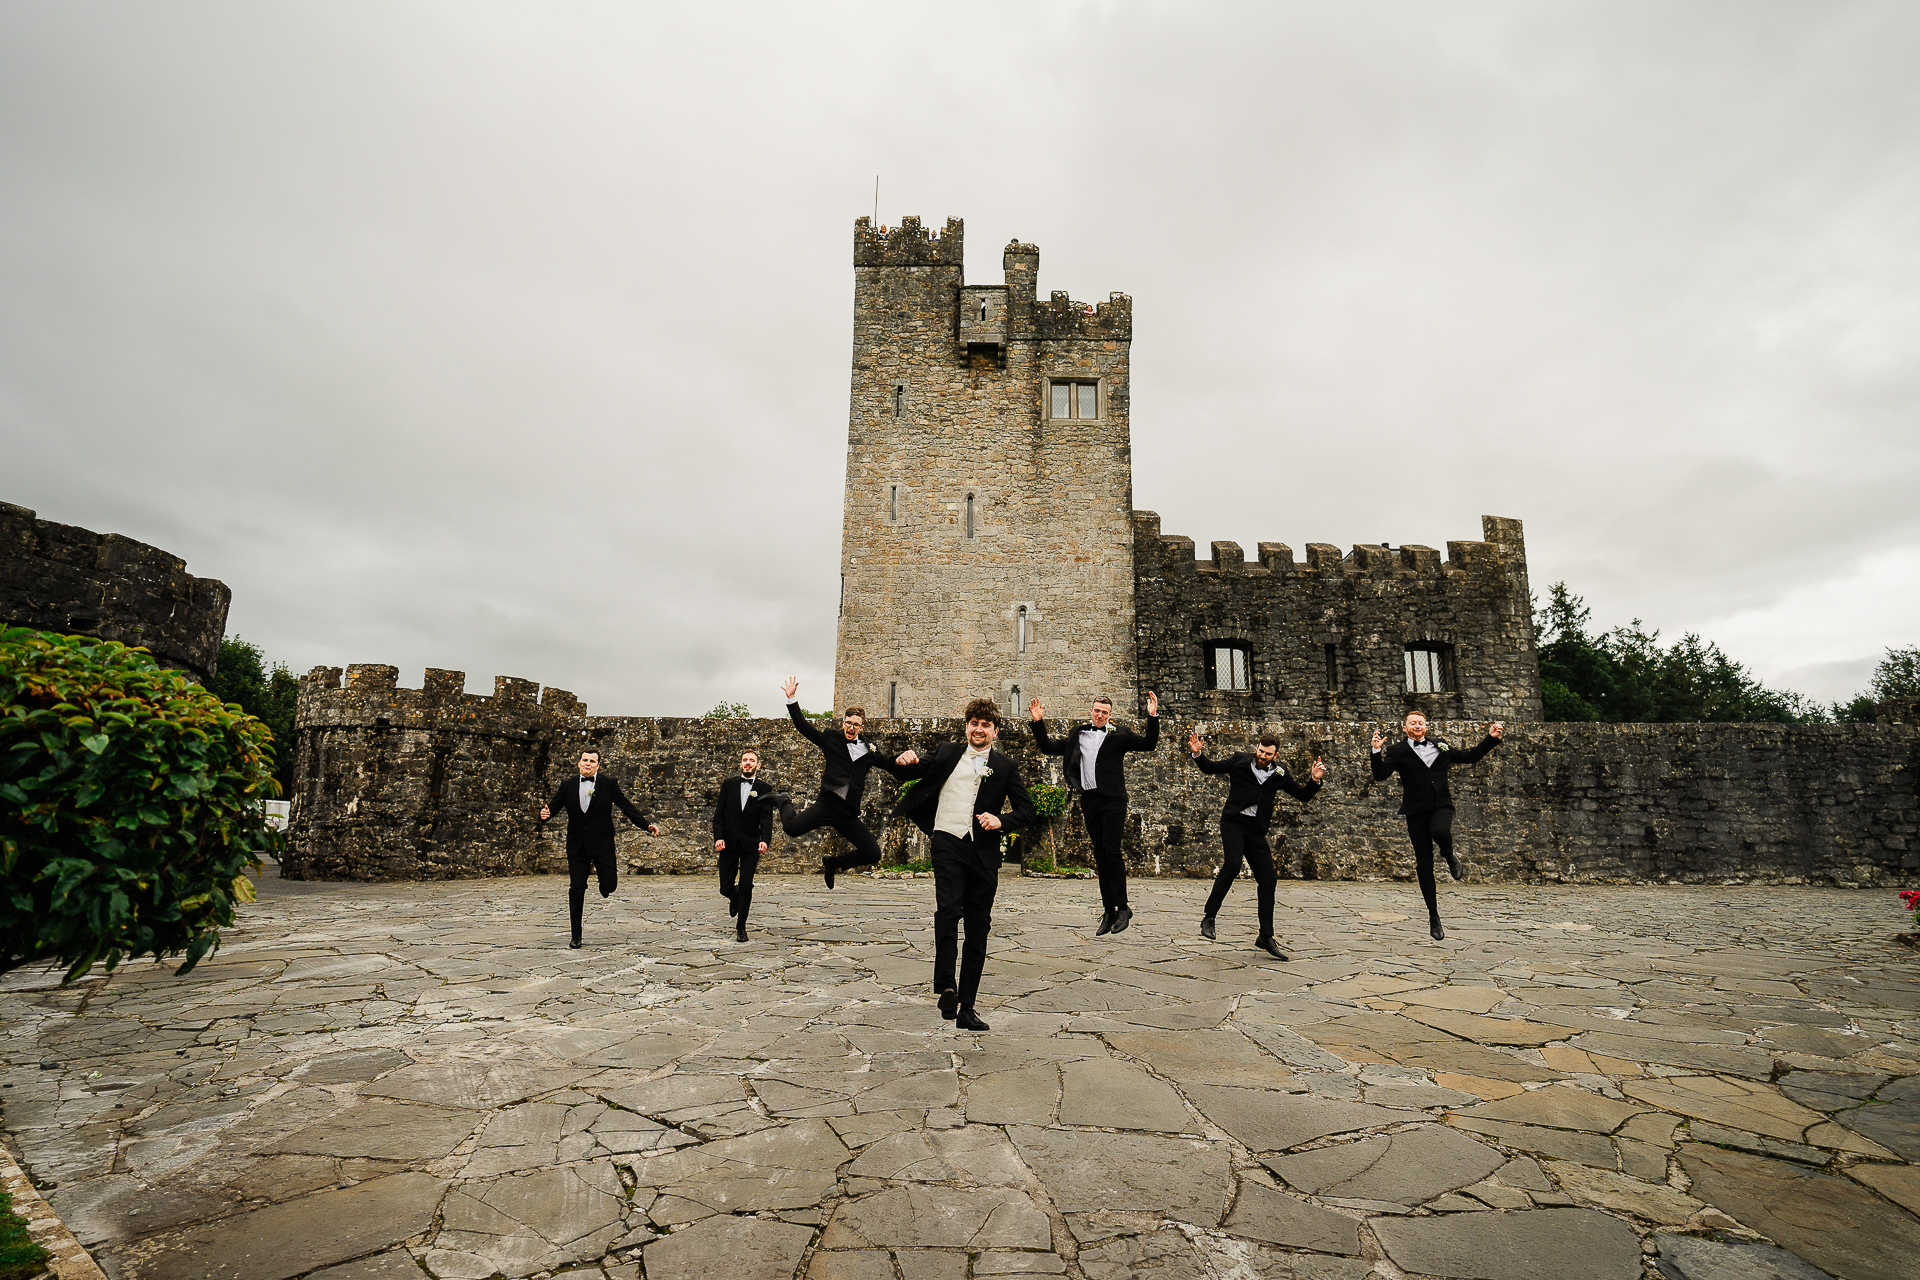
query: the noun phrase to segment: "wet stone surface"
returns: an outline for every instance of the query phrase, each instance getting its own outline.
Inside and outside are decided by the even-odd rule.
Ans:
[[[185,978],[146,963],[60,989],[51,974],[19,971],[0,982],[0,1102],[9,1139],[57,1212],[115,1280],[216,1275],[234,1280],[536,1277],[965,1280],[969,1276],[1271,1280],[1796,1277],[1906,1277],[1920,1241],[1920,971],[1882,894],[1779,888],[1445,887],[1449,940],[1428,940],[1411,886],[1288,882],[1281,892],[1284,965],[1252,949],[1251,887],[1229,900],[1215,943],[1197,936],[1202,881],[1136,884],[1133,928],[1099,940],[1091,883],[1006,878],[980,1008],[992,1031],[957,1034],[929,998],[931,881],[761,877],[750,942],[739,943],[709,878],[640,876],[590,908],[585,948],[566,948],[563,881],[548,877],[418,885],[264,885],[219,953]]]

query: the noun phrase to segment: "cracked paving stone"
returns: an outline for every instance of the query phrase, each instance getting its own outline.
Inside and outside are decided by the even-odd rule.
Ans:
[[[915,1184],[857,1198],[838,1207],[821,1236],[821,1247],[828,1250],[882,1248],[1048,1249],[1052,1246],[1051,1222],[1024,1191],[1003,1187],[962,1189]]]
[[[1827,1273],[1807,1263],[1787,1251],[1771,1244],[1703,1238],[1658,1232],[1651,1238],[1659,1251],[1655,1259],[1657,1274],[1667,1280],[1830,1280]]]
[[[1305,1202],[1254,1182],[1245,1185],[1223,1227],[1230,1233],[1296,1249],[1351,1256],[1360,1254],[1359,1220]]]
[[[1852,1280],[1891,1280],[1912,1275],[1912,1260],[1920,1251],[1920,1222],[1852,1182],[1816,1172],[1799,1165],[1688,1142],[1679,1148],[1680,1165],[1693,1180],[1692,1194],[1820,1268]]]
[[[1060,1095],[1059,1069],[1053,1062],[1046,1062],[1011,1070],[995,1072],[970,1079],[965,1109],[968,1120],[978,1123],[1047,1125],[1052,1122]]]
[[[418,1234],[431,1226],[446,1183],[423,1173],[406,1173],[210,1221],[171,1235],[147,1239],[109,1256],[126,1280],[199,1280],[210,1275],[226,1280],[280,1280],[367,1254]]]
[[[1680,1077],[1628,1082],[1622,1089],[1631,1098],[1697,1119],[1790,1142],[1802,1142],[1808,1130],[1825,1122],[1827,1117],[1792,1101],[1771,1085],[1711,1076]]]
[[[1493,1212],[1428,1218],[1384,1218],[1373,1221],[1374,1233],[1390,1260],[1407,1272],[1472,1280],[1538,1280],[1550,1276],[1557,1280],[1635,1280],[1643,1274],[1638,1237],[1627,1224],[1598,1212],[1581,1209],[1548,1209],[1525,1212]]]
[[[642,1255],[647,1280],[766,1280],[790,1280],[814,1232],[808,1227],[753,1218],[726,1216],[711,1218],[645,1246]]]
[[[999,1128],[975,1125],[959,1129],[895,1133],[871,1145],[847,1167],[848,1176],[869,1177],[885,1181],[966,1182],[978,1185],[1015,1185],[1025,1182],[1029,1175],[1007,1137]]]
[[[1652,1103],[1624,1103],[1581,1089],[1552,1085],[1473,1107],[1456,1113],[1461,1119],[1506,1121],[1601,1134],[1613,1133],[1634,1116],[1651,1109]]]
[[[1476,1183],[1507,1164],[1507,1158],[1489,1146],[1434,1124],[1263,1161],[1268,1169],[1294,1187],[1310,1195],[1387,1202],[1413,1207],[1444,1193]]]
[[[1213,1086],[1196,1086],[1188,1090],[1195,1104],[1208,1119],[1253,1151],[1283,1151],[1320,1137],[1427,1118],[1420,1113],[1272,1091]]]
[[[1132,1058],[1143,1059],[1157,1075],[1186,1084],[1208,1084],[1298,1090],[1298,1083],[1292,1072],[1236,1030],[1208,1030],[1200,1031],[1133,1031],[1109,1033],[1104,1038],[1113,1049]]]
[[[356,1106],[292,1133],[262,1148],[265,1153],[358,1157],[425,1163],[448,1154],[471,1134],[481,1121],[472,1111],[401,1103],[371,1102]]]
[[[1062,1124],[1109,1127],[1175,1133],[1195,1132],[1196,1123],[1175,1089],[1138,1066],[1113,1060],[1089,1059],[1063,1064],[1063,1092],[1058,1116]]]
[[[1553,1170],[1563,1190],[1581,1204],[1625,1214],[1661,1225],[1682,1225],[1705,1206],[1702,1202],[1667,1185],[1650,1183],[1625,1175],[1572,1162],[1558,1162]]]
[[[1008,1133],[1024,1162],[1046,1186],[1056,1208],[1065,1214],[1114,1211],[1158,1213],[1175,1220],[1205,1226],[1218,1226],[1233,1190],[1229,1152],[1218,1143],[1140,1135],[1058,1131],[1029,1126],[1010,1126]]]

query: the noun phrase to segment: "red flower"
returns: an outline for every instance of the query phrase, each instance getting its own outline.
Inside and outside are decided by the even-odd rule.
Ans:
[[[1909,890],[1900,892],[1899,896],[1904,905],[1910,909],[1920,910],[1920,891]]]

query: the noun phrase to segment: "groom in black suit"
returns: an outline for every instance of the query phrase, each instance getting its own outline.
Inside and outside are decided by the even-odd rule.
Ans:
[[[1033,803],[1012,759],[992,747],[1001,723],[996,703],[979,697],[965,707],[965,742],[942,742],[923,763],[911,750],[899,756],[900,776],[913,782],[895,807],[893,816],[910,818],[930,839],[936,898],[933,984],[942,1017],[955,1020],[958,1028],[977,1032],[990,1029],[977,1015],[974,1004],[985,961],[1000,868],[1002,836],[1020,831],[1033,821]],[[960,921],[965,920],[966,938],[954,979]]]
[[[1273,918],[1277,877],[1268,838],[1278,791],[1283,790],[1301,802],[1310,802],[1320,789],[1326,768],[1320,759],[1313,762],[1310,781],[1303,784],[1293,780],[1278,759],[1278,742],[1272,734],[1261,734],[1254,751],[1237,753],[1221,763],[1208,760],[1204,753],[1204,741],[1194,729],[1188,741],[1194,763],[1206,774],[1227,774],[1230,790],[1220,819],[1224,858],[1206,903],[1199,932],[1210,940],[1215,938],[1217,913],[1244,860],[1250,863],[1257,886],[1259,929],[1256,947],[1283,961],[1289,959],[1278,946],[1274,933]]]
[[[869,770],[876,764],[898,776],[896,762],[883,758],[877,745],[864,734],[864,711],[858,706],[846,707],[837,733],[824,733],[805,718],[797,702],[797,679],[789,677],[782,686],[792,723],[823,755],[823,774],[818,798],[805,811],[796,813],[790,796],[774,795],[770,801],[778,807],[784,832],[791,838],[828,826],[854,846],[849,854],[822,857],[821,870],[827,888],[833,889],[837,872],[878,863],[882,855],[878,841],[861,820],[859,812]]]
[[[1433,850],[1437,844],[1455,880],[1464,879],[1464,868],[1453,850],[1451,828],[1455,812],[1446,774],[1453,767],[1472,765],[1500,745],[1504,724],[1493,721],[1481,743],[1469,750],[1458,750],[1441,741],[1428,741],[1428,724],[1423,713],[1409,712],[1403,722],[1406,739],[1388,746],[1383,732],[1376,730],[1371,739],[1371,770],[1375,782],[1398,774],[1404,793],[1399,813],[1405,816],[1416,857],[1416,873],[1430,916],[1430,935],[1436,942],[1445,938],[1437,907],[1437,887],[1433,867]]]
[[[540,810],[540,821],[547,822],[556,810],[568,813],[567,844],[570,878],[571,948],[582,947],[582,917],[589,870],[597,870],[601,897],[611,896],[617,882],[617,875],[612,810],[617,806],[633,823],[656,837],[661,828],[626,799],[614,777],[599,774],[599,752],[588,750],[579,756],[577,776],[562,781],[551,802]]]
[[[1093,849],[1103,903],[1103,916],[1094,936],[1124,931],[1132,921],[1122,843],[1128,802],[1123,757],[1128,752],[1152,752],[1158,745],[1159,727],[1157,695],[1150,691],[1147,699],[1148,729],[1144,736],[1110,723],[1112,703],[1103,696],[1092,703],[1089,721],[1071,725],[1063,739],[1050,740],[1045,729],[1043,705],[1038,698],[1031,699],[1028,706],[1037,749],[1045,755],[1065,755],[1063,774],[1068,788],[1079,795],[1083,819]]]
[[[730,914],[736,918],[736,940],[747,941],[746,923],[752,900],[753,882],[760,855],[768,851],[773,817],[773,787],[759,776],[759,755],[750,748],[742,754],[739,776],[720,784],[713,821],[721,894],[731,901]]]

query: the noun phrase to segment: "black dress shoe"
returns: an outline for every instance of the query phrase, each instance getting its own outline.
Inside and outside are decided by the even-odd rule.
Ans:
[[[1270,935],[1260,937],[1256,941],[1255,946],[1280,961],[1288,961],[1289,957],[1280,949],[1275,939]]]
[[[1445,852],[1445,858],[1450,874],[1455,881],[1465,880],[1465,870],[1460,859],[1451,849]]]
[[[973,1008],[969,1007],[959,1010],[956,1019],[956,1025],[958,1029],[977,1032],[982,1032],[990,1030],[990,1026],[979,1018]]]
[[[748,941],[748,937],[744,922],[739,922],[736,927],[736,940],[743,942]]]
[[[1123,907],[1115,912],[1110,932],[1117,933],[1122,932],[1128,927],[1133,916],[1130,908]]]
[[[949,987],[939,992],[938,999],[939,1012],[944,1020],[953,1020],[957,1017],[958,1006],[958,997],[956,989]]]
[[[579,934],[574,934],[571,938],[569,945],[570,949],[578,949],[582,947],[582,940]]]
[[[1430,934],[1434,941],[1441,941],[1445,939],[1445,932],[1440,922],[1437,919],[1430,922]]]
[[[821,868],[826,888],[834,889],[836,873],[830,857],[822,857]]]
[[[1109,911],[1103,913],[1100,925],[1096,930],[1095,937],[1107,934],[1113,930],[1116,913]]]
[[[1201,936],[1209,940],[1216,939],[1216,928],[1215,917],[1206,915],[1201,922],[1199,930]]]
[[[789,794],[777,793],[770,793],[763,797],[763,804],[769,805],[777,811],[791,807],[792,798]]]

